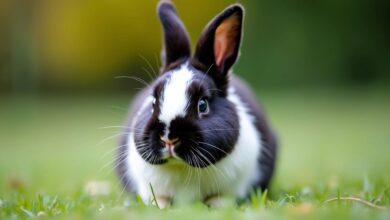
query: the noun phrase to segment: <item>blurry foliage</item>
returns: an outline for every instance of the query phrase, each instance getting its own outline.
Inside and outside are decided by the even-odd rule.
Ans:
[[[9,77],[9,74],[6,75],[6,68],[5,70],[8,60],[9,62],[8,57],[9,55],[7,49],[8,36],[7,35],[6,30],[8,30],[8,24],[7,26],[9,14],[9,6],[8,2],[4,1],[0,1],[0,90],[1,92],[1,87],[5,86],[5,82],[9,82],[10,81],[6,78]]]
[[[388,11],[390,7],[389,1],[357,1],[353,0],[339,1],[330,0],[316,1],[301,0],[299,1],[249,1],[248,6],[246,32],[241,67],[244,68],[248,66],[259,71],[259,75],[264,83],[281,84],[312,84],[316,85],[327,84],[350,83],[367,84],[389,79],[390,71],[390,31],[389,27],[390,15]]]
[[[146,74],[138,69],[147,65],[141,57],[145,57],[153,66],[157,70],[156,58],[159,54],[162,40],[160,25],[156,15],[156,6],[158,1],[137,1],[119,0],[107,1],[76,1],[72,2],[66,1],[61,4],[51,1],[44,7],[37,22],[40,36],[39,41],[42,51],[42,56],[49,74],[57,80],[65,82],[76,80],[82,83],[90,83],[111,80],[113,76],[122,75],[133,75]],[[219,4],[213,4],[214,7],[203,8],[200,16],[198,11],[192,10],[195,5],[200,5],[195,1],[177,1],[177,7],[181,8],[179,12],[184,20],[194,20],[189,25],[191,29],[196,28],[198,32],[205,23],[207,14],[213,14],[223,7],[222,0]],[[197,19],[201,16],[205,18]]]
[[[113,90],[140,87],[138,83],[125,80],[115,80],[114,76],[127,75],[135,75],[147,79],[147,75],[143,68],[149,68],[148,61],[157,72],[161,43],[161,29],[156,13],[157,0],[149,1],[111,0],[60,1],[39,0],[0,0],[0,91],[53,91],[62,89],[68,91],[84,89]],[[389,1],[378,1],[350,0],[340,1],[332,0],[314,1],[304,0],[296,1],[246,0],[241,2],[246,8],[245,32],[241,58],[235,68],[238,73],[258,87],[345,85],[366,85],[388,83],[390,78],[390,56]],[[204,0],[195,1],[175,0],[180,16],[188,28],[194,45],[203,28],[211,18],[229,4],[237,1],[229,0],[208,1]]]

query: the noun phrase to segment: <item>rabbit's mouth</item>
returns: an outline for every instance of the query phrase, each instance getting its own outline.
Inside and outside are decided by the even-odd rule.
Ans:
[[[177,159],[181,160],[181,158],[176,154],[175,149],[176,148],[181,144],[181,141],[177,139],[174,141],[170,142],[166,141],[162,141],[162,143],[165,147],[161,149],[161,154],[162,159],[167,160]]]
[[[161,153],[161,159],[165,162],[162,164],[173,165],[185,165],[196,168],[205,168],[213,164],[216,161],[210,161],[213,159],[207,158],[206,159],[205,154],[202,154],[200,148],[195,148],[192,146],[184,144],[183,146],[180,142],[176,143],[173,147],[167,146],[160,151]],[[183,149],[183,148],[187,150],[185,151],[180,151],[177,149]]]

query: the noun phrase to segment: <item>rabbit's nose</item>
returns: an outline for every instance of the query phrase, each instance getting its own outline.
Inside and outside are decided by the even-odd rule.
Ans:
[[[166,146],[173,146],[178,143],[179,143],[179,139],[178,138],[170,139],[166,137],[161,136],[160,139]]]
[[[180,142],[178,138],[171,139],[164,137],[160,137],[161,141],[162,141],[166,148],[165,148],[168,153],[169,157],[173,157],[174,155],[174,149],[172,148],[176,147],[174,146]]]

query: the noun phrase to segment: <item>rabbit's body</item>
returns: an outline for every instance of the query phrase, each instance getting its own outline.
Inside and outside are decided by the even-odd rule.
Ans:
[[[266,189],[273,173],[276,149],[276,142],[273,134],[267,123],[263,112],[247,85],[228,72],[237,57],[241,31],[242,7],[235,5],[227,9],[209,24],[200,41],[194,58],[190,58],[189,53],[188,37],[171,4],[164,1],[159,7],[159,14],[163,24],[165,33],[165,65],[160,76],[152,84],[137,95],[133,102],[127,123],[120,143],[118,161],[118,171],[122,181],[128,190],[139,194],[147,204],[152,198],[152,187],[160,206],[165,206],[174,200],[182,198],[193,201],[199,200],[207,202],[221,196],[246,197],[254,186]],[[218,39],[220,31],[224,35],[235,38],[221,38],[221,42],[235,40],[229,44],[215,45],[209,50],[211,40]],[[175,35],[171,35],[172,29],[176,30]],[[208,39],[211,33],[214,37]]]
[[[141,92],[139,96],[134,100],[131,115],[137,117],[131,117],[126,125],[127,129],[122,138],[122,155],[129,153],[120,168],[123,180],[129,190],[139,193],[145,201],[150,201],[151,195],[150,183],[156,194],[166,196],[171,198],[179,194],[185,194],[186,199],[197,200],[202,200],[210,196],[224,194],[242,198],[246,196],[251,188],[256,186],[263,187],[267,186],[273,166],[264,168],[263,164],[273,164],[268,154],[274,154],[275,146],[275,140],[267,126],[263,126],[260,122],[264,123],[265,119],[262,111],[255,101],[256,99],[243,83],[236,77],[232,77],[227,99],[233,103],[237,108],[238,118],[240,125],[238,138],[233,150],[229,155],[212,166],[205,168],[196,168],[187,166],[178,162],[169,163],[161,165],[151,165],[142,159],[136,149],[133,136],[137,129],[135,126],[137,118],[144,118],[138,116],[143,115],[150,117],[150,108],[152,100],[150,87]]]

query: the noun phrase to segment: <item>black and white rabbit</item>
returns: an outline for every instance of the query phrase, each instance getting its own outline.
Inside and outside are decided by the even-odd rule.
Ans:
[[[246,197],[254,187],[267,188],[273,173],[277,146],[275,137],[267,122],[264,114],[256,99],[247,86],[230,72],[231,68],[238,56],[242,33],[243,9],[241,5],[235,4],[228,7],[214,18],[205,28],[196,46],[195,54],[191,56],[190,42],[186,29],[176,13],[174,6],[168,1],[162,1],[158,6],[158,13],[163,27],[164,37],[164,46],[162,55],[163,65],[160,74],[150,86],[142,90],[133,101],[118,152],[117,166],[119,175],[127,190],[138,193],[145,203],[150,203],[152,199],[152,185],[159,207],[165,207],[178,198],[185,198],[193,201],[200,200],[210,205],[217,204],[222,196],[232,196],[238,199]]]

